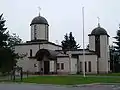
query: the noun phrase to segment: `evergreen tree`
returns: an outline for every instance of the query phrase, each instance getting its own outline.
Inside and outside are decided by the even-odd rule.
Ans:
[[[14,48],[12,47],[16,46],[14,45],[20,43],[21,41],[22,40],[18,37],[14,35],[10,35],[7,30],[7,28],[5,28],[5,21],[2,16],[4,15],[2,13],[0,16],[0,72],[4,73],[9,72],[11,71],[16,64],[16,59],[20,58],[20,55],[17,55],[19,54],[14,52]]]
[[[117,39],[116,40],[114,43],[117,45],[115,46],[114,46],[116,50],[119,54],[120,56],[120,30],[117,31],[117,36],[113,38]]]
[[[61,43],[62,43],[62,49],[65,50],[76,50],[80,47],[79,44],[77,44],[72,34],[72,32],[70,32],[68,37],[67,33],[64,37],[65,41],[64,39]]]
[[[86,47],[86,49],[89,49],[89,43]]]
[[[5,26],[5,20],[2,18],[3,14],[1,14],[0,17],[0,47],[6,47],[7,45],[8,33],[9,32],[6,32],[7,27],[6,29]]]
[[[118,31],[117,29],[117,33],[116,37],[113,37],[117,40],[113,43],[115,43],[114,49],[115,48],[114,52],[111,53],[114,53],[113,57],[114,57],[113,61],[114,59],[114,64],[115,72],[120,72],[120,28]]]

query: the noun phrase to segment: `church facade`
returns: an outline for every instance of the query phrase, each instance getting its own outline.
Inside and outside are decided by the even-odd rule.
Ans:
[[[81,49],[69,51],[66,52],[66,55],[62,50],[62,46],[56,44],[49,41],[49,25],[46,19],[43,17],[39,15],[33,19],[30,25],[31,29],[31,41],[26,41],[25,43],[21,43],[15,46],[15,52],[21,54],[25,54],[25,57],[21,59],[18,60],[17,65],[20,67],[22,67],[24,72],[34,73],[41,74],[72,74],[83,73],[83,70],[85,70],[86,74],[90,74],[107,73],[110,71],[110,64],[109,59],[110,61],[109,52],[109,36],[104,28],[101,28],[99,24],[98,27],[92,30],[91,34],[87,35],[89,36],[89,49],[85,49],[85,62],[83,59],[83,50]]]

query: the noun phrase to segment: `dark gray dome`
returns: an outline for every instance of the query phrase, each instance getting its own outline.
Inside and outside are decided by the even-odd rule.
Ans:
[[[42,16],[38,16],[36,17],[35,17],[32,21],[30,25],[37,24],[44,24],[48,25],[48,24],[47,20],[43,17]]]
[[[91,33],[91,35],[108,35],[106,30],[104,28],[98,27],[94,29]]]

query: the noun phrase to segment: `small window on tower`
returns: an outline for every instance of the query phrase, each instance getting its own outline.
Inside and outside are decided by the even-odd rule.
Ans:
[[[30,57],[32,57],[32,49],[30,49]]]
[[[36,34],[37,36],[37,29],[35,24],[34,26],[34,39],[36,40],[37,39]]]

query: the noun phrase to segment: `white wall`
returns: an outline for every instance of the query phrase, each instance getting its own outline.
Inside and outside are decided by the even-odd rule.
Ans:
[[[78,59],[74,58],[69,59],[69,57],[58,57],[57,59],[57,63],[59,63],[60,65],[60,69],[56,71],[59,73],[66,74],[76,74],[77,72],[77,60]],[[62,70],[61,68],[61,63],[64,63],[64,69]]]
[[[55,70],[54,62],[55,63],[54,61],[50,61],[50,72],[54,72]]]
[[[48,45],[48,49],[51,50],[62,50],[62,47],[49,44]]]
[[[87,63],[87,72],[85,73],[89,73],[93,74],[97,73],[97,55],[85,55],[85,60]],[[81,61],[83,66],[83,55],[79,55],[79,65]],[[91,61],[91,72],[88,72],[88,62]]]
[[[29,59],[28,61],[28,58],[23,58],[25,59],[19,59],[17,63],[17,65],[23,68],[23,72],[27,72],[28,71],[32,73],[37,72],[37,67],[34,67],[34,64],[37,64],[37,61],[33,59]]]
[[[109,69],[108,63],[109,57],[109,49],[108,51],[109,48],[108,39],[107,35],[101,35],[100,38],[100,53],[101,57],[99,59],[99,71],[102,73],[108,73]]]
[[[19,59],[17,64],[22,67],[23,67],[24,72],[25,71],[29,70],[30,71],[39,71],[40,69],[40,67],[36,68],[32,66],[36,63],[38,64],[36,65],[40,64],[38,62],[34,60],[31,60],[27,57],[30,57],[30,49],[32,49],[32,56],[35,56],[39,49],[39,45],[41,50],[42,49],[45,48],[43,49],[57,50],[58,46],[47,44],[39,44],[41,45],[38,44],[34,45],[36,44],[32,45],[25,45],[15,46],[15,52],[20,54],[24,54],[28,55],[21,60],[20,61]],[[52,67],[56,65],[51,65],[55,63],[50,62],[50,71],[54,71],[53,70],[54,67]],[[60,49],[62,48],[60,47],[59,47]]]
[[[95,51],[95,36],[89,36],[89,50]]]
[[[58,57],[57,59],[57,63],[60,63],[60,69],[56,71],[59,73],[62,74],[68,74],[70,72],[69,61],[69,57]],[[61,63],[64,63],[64,69],[62,71],[61,68]]]
[[[34,40],[34,33],[35,27],[34,26],[36,25],[36,38],[39,39],[44,40],[48,40],[49,38],[48,25],[40,24],[35,24],[35,25],[31,25],[31,40]]]
[[[77,58],[71,58],[71,74],[76,74],[77,72]]]
[[[18,60],[17,65],[20,65],[18,66],[23,67],[23,71],[25,71],[26,73],[27,70],[31,72],[36,72],[36,67],[34,67],[34,64],[37,64],[37,61],[32,59],[27,58],[30,57],[30,49],[32,49],[32,55],[35,56],[36,52],[39,50],[38,47],[39,49],[38,45],[22,45],[20,46],[15,46],[15,52],[21,54],[25,54],[27,55],[23,58]]]
[[[24,53],[25,55],[27,52],[27,57],[31,56],[30,55],[30,49],[32,49],[32,54],[34,57],[36,53],[39,49],[39,45],[38,44],[34,45],[36,44],[32,45],[25,45],[15,46],[15,52],[22,54]]]

